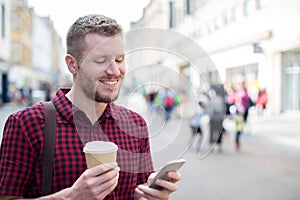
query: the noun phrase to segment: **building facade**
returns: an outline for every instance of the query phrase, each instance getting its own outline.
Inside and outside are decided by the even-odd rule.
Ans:
[[[54,89],[58,86],[60,79],[63,75],[63,61],[64,49],[61,39],[54,28],[52,20],[48,17],[39,16],[35,13],[33,8],[29,8],[26,0],[12,0],[11,9],[12,14],[10,19],[11,25],[11,45],[10,58],[9,75],[8,79],[12,90],[17,89],[29,88],[33,90],[41,90],[45,89],[46,85],[51,85]]]
[[[192,0],[174,0],[170,1],[162,1],[171,11],[164,13],[170,17],[162,17],[156,16],[161,19],[167,19],[170,28],[190,38],[198,44],[208,55],[212,61],[222,82],[228,87],[239,84],[246,86],[254,99],[257,95],[258,91],[263,88],[266,90],[269,97],[268,110],[271,113],[279,113],[300,110],[300,61],[299,63],[300,43],[299,37],[300,35],[299,22],[300,14],[300,2],[296,0],[276,0],[272,1],[262,0],[204,0],[200,1]],[[188,62],[186,67],[181,63],[178,63],[175,67],[180,68],[183,73],[189,66]],[[150,8],[146,7],[145,13]],[[149,18],[144,20],[153,20]],[[152,10],[153,13],[157,12]]]
[[[10,21],[11,23],[11,64],[14,65],[10,67],[10,71],[11,70],[16,67],[21,71],[25,74],[27,70],[32,70],[32,10],[28,9],[27,1],[21,0],[11,0],[11,12],[12,12]],[[20,85],[26,84],[23,82],[29,81],[22,78],[18,78],[20,79],[15,81],[17,81],[16,85]]]
[[[169,67],[183,60],[178,61],[178,57],[171,51],[173,43],[167,43],[170,41],[167,35],[170,27],[171,22],[169,17],[170,9],[169,0],[151,0],[144,10],[143,17],[138,21],[131,23],[130,30],[127,34],[126,40],[127,44],[125,45],[126,49],[127,69],[127,80],[132,79],[131,87],[138,87],[139,85],[143,85],[147,91],[145,92],[151,92],[156,88],[176,88],[179,90],[181,77],[178,71],[178,67]],[[160,84],[153,85],[155,82]]]
[[[8,69],[10,62],[10,44],[11,46],[10,39],[10,5],[11,1],[9,0],[0,0],[0,44],[1,48],[0,53],[0,84],[1,82],[0,89],[0,105],[8,101],[8,73]]]

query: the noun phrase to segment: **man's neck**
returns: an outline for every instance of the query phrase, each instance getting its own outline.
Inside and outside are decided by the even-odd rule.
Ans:
[[[84,112],[92,123],[95,123],[103,113],[107,105],[107,103],[100,103],[88,98],[84,95],[80,95],[76,93],[76,95],[74,94],[74,90],[71,89],[66,95],[67,98],[78,108]]]

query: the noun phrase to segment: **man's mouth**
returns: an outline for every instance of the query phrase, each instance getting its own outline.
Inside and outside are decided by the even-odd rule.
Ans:
[[[118,80],[100,80],[100,82],[106,85],[108,85],[112,86],[118,83]]]

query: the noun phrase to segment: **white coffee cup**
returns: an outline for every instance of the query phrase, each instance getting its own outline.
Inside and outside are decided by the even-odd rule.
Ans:
[[[101,141],[93,141],[86,143],[86,144],[83,150],[83,151],[85,154],[86,161],[87,163],[87,167],[89,168],[102,164],[107,163],[116,162],[117,153],[118,147],[115,143],[111,142]]]

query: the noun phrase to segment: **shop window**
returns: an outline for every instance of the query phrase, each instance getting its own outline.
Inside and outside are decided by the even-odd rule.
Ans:
[[[234,67],[235,68],[230,68],[226,70],[226,81],[229,82],[252,82],[258,79],[258,64],[256,63],[254,64],[249,65]]]
[[[292,51],[283,53],[282,59],[283,73],[283,80],[282,84],[283,88],[282,98],[283,102],[283,109],[284,111],[291,110],[300,110],[300,61],[299,57],[300,55],[300,51],[295,50],[297,51]]]

